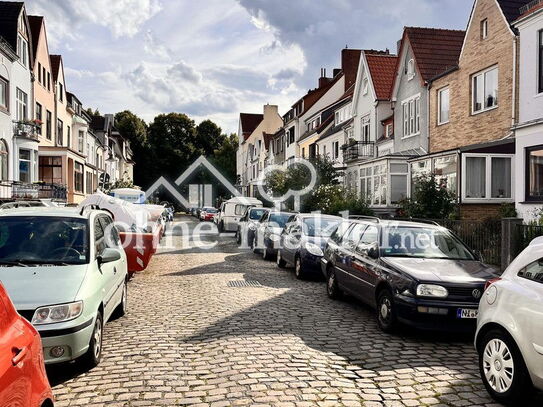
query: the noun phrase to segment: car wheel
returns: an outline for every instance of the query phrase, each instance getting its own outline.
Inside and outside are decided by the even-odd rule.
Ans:
[[[102,314],[98,311],[96,318],[93,331],[91,337],[89,344],[89,348],[87,352],[83,357],[83,362],[86,368],[90,369],[96,367],[99,363],[101,359],[102,354],[103,332],[103,327],[104,327]]]
[[[490,331],[484,336],[478,349],[479,353],[479,362],[480,374],[484,384],[489,394],[498,402],[511,405],[518,405],[519,401],[527,399],[531,395],[533,388],[528,372],[521,354],[515,342],[506,334],[500,330],[496,329]]]
[[[337,277],[335,271],[333,267],[330,267],[327,276],[327,285],[326,283],[327,293],[328,297],[335,300],[341,298],[343,294],[339,287],[337,280]]]
[[[241,234],[239,228],[236,232],[236,242],[238,245],[241,244]]]
[[[279,268],[285,268],[287,264],[286,265],[286,261],[282,258],[280,249],[277,253],[276,263]]]
[[[377,300],[377,321],[379,326],[382,331],[386,333],[390,333],[394,332],[397,326],[397,320],[395,306],[393,298],[391,291],[387,289],[384,289],[379,292]]]
[[[126,313],[128,309],[128,285],[126,280],[123,287],[123,290],[122,297],[121,301],[117,307],[114,312],[114,318],[117,319],[123,317]]]
[[[224,222],[221,221],[219,224],[219,228],[218,228],[220,233],[223,233],[224,231]]]
[[[305,274],[301,258],[299,257],[301,256],[296,255],[295,260],[295,265],[294,263],[295,269],[295,275],[297,279],[302,280],[304,279],[305,275]]]

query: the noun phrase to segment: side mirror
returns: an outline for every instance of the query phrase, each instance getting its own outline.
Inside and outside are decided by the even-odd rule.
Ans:
[[[99,265],[116,261],[120,260],[122,256],[119,250],[111,248],[106,248],[101,255],[98,256],[97,259]]]
[[[368,249],[367,253],[368,257],[374,260],[377,260],[379,257],[379,252],[378,247],[376,244],[372,244]]]

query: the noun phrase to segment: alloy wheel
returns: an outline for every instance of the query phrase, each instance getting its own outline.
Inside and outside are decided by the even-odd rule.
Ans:
[[[507,344],[500,339],[495,338],[489,341],[486,345],[483,354],[483,366],[485,378],[492,389],[498,393],[505,393],[511,388],[515,372],[515,368],[512,354]]]
[[[96,318],[95,326],[93,334],[94,344],[93,342],[94,347],[93,351],[95,359],[99,359],[100,357],[101,352],[102,348],[102,322],[100,318]]]

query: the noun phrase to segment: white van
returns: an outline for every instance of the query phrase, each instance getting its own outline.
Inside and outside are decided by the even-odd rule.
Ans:
[[[216,221],[220,232],[236,232],[239,220],[250,207],[260,207],[263,205],[261,201],[255,198],[247,197],[234,197],[222,204],[218,214],[216,217]]]

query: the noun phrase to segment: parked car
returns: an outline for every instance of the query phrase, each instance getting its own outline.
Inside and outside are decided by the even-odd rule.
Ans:
[[[200,213],[200,220],[203,221],[213,221],[214,217],[217,213],[218,212],[216,208],[210,207],[203,207]]]
[[[256,198],[246,197],[234,197],[222,204],[216,218],[216,222],[218,226],[219,232],[236,232],[240,218],[244,215],[249,207],[262,207],[262,202]]]
[[[251,247],[252,247],[254,253],[262,253],[263,258],[266,260],[270,259],[276,255],[281,233],[287,222],[296,213],[271,210],[264,214],[261,219],[256,230]]]
[[[499,279],[489,281],[480,304],[475,344],[478,352],[481,377],[488,392],[497,402],[513,405],[526,405],[521,402],[533,393],[533,389],[543,390],[543,315],[542,311],[543,301],[543,238],[537,238],[512,262]]]
[[[376,308],[378,325],[385,332],[393,332],[400,322],[420,328],[462,330],[474,330],[479,302],[487,281],[497,277],[495,270],[482,262],[466,245],[447,229],[434,224],[400,221],[385,221],[376,219],[354,220],[342,223],[330,238],[321,261],[322,270],[327,280],[327,292],[330,298],[339,298],[344,291]]]
[[[320,273],[320,260],[323,255],[323,251],[329,238],[338,226],[344,220],[336,216],[311,214],[299,214],[290,219],[280,235],[280,248],[277,253],[277,265],[283,269],[288,264],[293,264],[295,269],[295,274],[298,279],[303,279],[306,274],[313,272]]]
[[[108,212],[95,210],[50,209],[16,209],[0,213],[0,279],[8,291],[19,313],[34,325],[42,337],[45,364],[65,362],[80,358],[89,367],[97,366],[102,355],[102,341],[105,323],[114,315],[123,316],[127,308],[127,283],[128,279],[126,254],[120,245],[119,235]]]
[[[45,371],[42,347],[40,336],[34,327],[25,319],[17,313],[3,285],[0,282],[0,406],[53,407],[53,394]]]
[[[258,225],[260,220],[265,213],[269,212],[270,209],[262,207],[250,207],[242,217],[238,223],[238,228],[236,234],[236,240],[238,244],[248,245],[248,244],[253,242],[254,237],[254,233]]]

